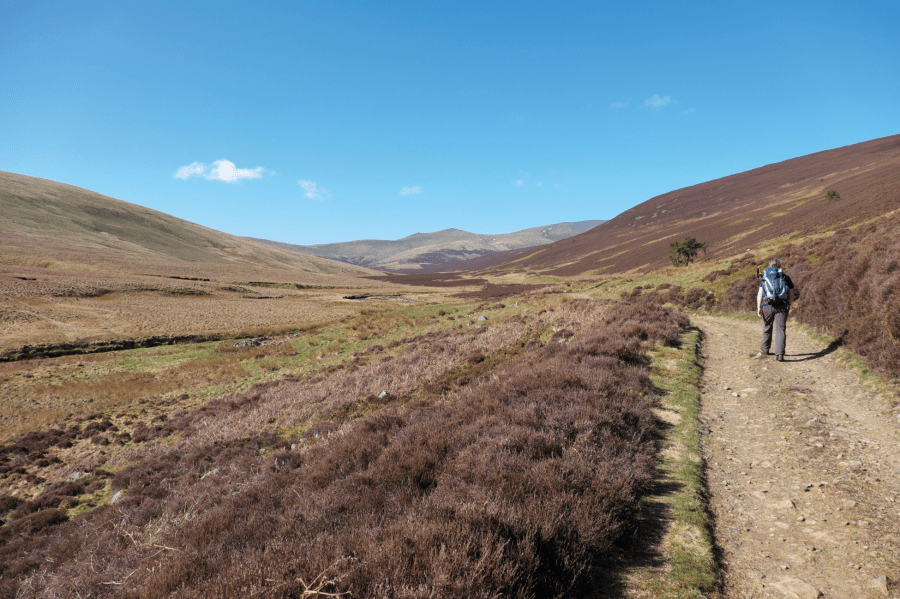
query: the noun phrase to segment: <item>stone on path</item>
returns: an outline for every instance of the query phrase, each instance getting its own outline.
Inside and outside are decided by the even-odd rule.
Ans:
[[[786,579],[772,585],[772,587],[783,593],[784,597],[792,599],[817,599],[822,596],[820,591],[810,584],[802,580],[795,578]]]
[[[890,598],[887,583],[887,577],[883,575],[874,577],[869,580],[868,585],[869,589],[874,590],[878,594],[884,597]]]

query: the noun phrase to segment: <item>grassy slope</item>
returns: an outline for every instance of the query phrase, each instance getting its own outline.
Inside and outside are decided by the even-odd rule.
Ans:
[[[323,294],[308,289],[383,289],[381,281],[359,277],[379,274],[374,271],[244,240],[155,211],[79,188],[35,178],[0,171],[0,353],[27,345],[93,342],[188,334],[221,335],[247,328],[288,328],[308,324],[341,311],[341,293]]]
[[[58,260],[61,252],[77,258],[107,255],[109,264],[138,266],[141,261],[156,263],[185,261],[218,264],[231,264],[328,274],[355,273],[374,274],[364,269],[245,240],[167,215],[163,213],[65,184],[0,171],[0,229],[4,238],[0,253],[26,255],[33,261]]]

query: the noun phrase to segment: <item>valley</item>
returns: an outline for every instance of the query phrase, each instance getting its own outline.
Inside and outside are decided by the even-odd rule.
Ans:
[[[389,273],[234,237],[69,186],[3,173],[0,273],[0,595],[25,597],[130,596],[292,596],[791,597],[897,597],[898,459],[900,332],[900,137],[896,136],[787,161],[660,196],[588,231],[545,245],[460,262],[447,272]],[[802,293],[791,313],[786,362],[754,360],[760,325],[755,315],[756,268],[777,255]],[[669,244],[690,236],[709,243],[709,252],[684,267],[669,263]]]

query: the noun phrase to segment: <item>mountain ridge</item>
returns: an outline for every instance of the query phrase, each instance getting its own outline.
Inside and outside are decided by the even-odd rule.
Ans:
[[[601,220],[570,221],[529,228],[505,234],[478,234],[455,228],[449,228],[429,233],[418,232],[396,240],[367,239],[327,244],[298,245],[250,237],[244,238],[290,250],[371,268],[394,270],[416,270],[436,266],[443,266],[463,260],[521,248],[545,245],[561,239],[565,239],[606,222]]]

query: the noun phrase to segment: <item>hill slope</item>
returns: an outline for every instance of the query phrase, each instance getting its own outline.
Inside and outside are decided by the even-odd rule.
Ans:
[[[0,263],[31,265],[42,262],[66,263],[125,272],[147,272],[198,262],[222,266],[269,268],[321,274],[371,274],[367,270],[250,241],[208,228],[147,208],[62,183],[0,171],[0,235]]]
[[[545,245],[581,233],[605,222],[601,220],[567,222],[526,229],[512,233],[495,235],[477,234],[453,228],[431,233],[417,233],[398,240],[363,240],[329,244],[309,245],[295,245],[259,239],[254,240],[282,248],[371,268],[402,269],[417,269],[451,264],[463,260],[521,248]]]
[[[733,255],[762,241],[819,231],[853,224],[900,208],[900,134],[785,161],[657,196],[584,233],[535,250],[519,250],[503,255],[503,262],[490,264],[483,260],[470,265],[476,269],[488,268],[497,273],[521,270],[566,276],[658,268],[668,265],[669,243],[691,236],[708,243],[711,257]],[[839,193],[840,199],[830,200],[826,196],[831,189]]]

